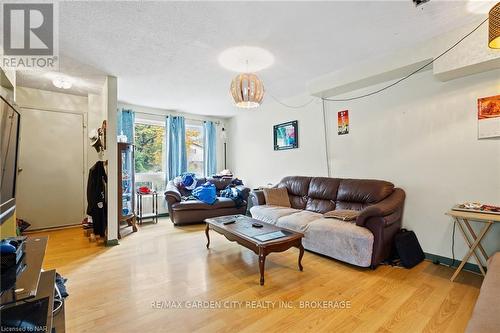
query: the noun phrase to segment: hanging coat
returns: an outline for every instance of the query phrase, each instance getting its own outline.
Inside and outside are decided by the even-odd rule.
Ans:
[[[90,169],[89,173],[87,187],[87,200],[88,204],[86,213],[92,217],[94,234],[105,238],[105,234],[107,226],[107,212],[106,191],[107,177],[103,161],[99,161]]]

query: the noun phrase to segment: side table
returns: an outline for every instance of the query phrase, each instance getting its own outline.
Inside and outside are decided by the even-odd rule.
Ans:
[[[486,263],[489,257],[481,244],[482,240],[494,223],[500,223],[500,215],[496,214],[470,212],[454,210],[451,210],[445,214],[451,216],[457,224],[469,249],[460,264],[451,278],[453,282],[471,256],[473,256],[478,265],[480,271],[483,277],[486,273],[483,267]],[[477,222],[485,224],[481,230],[477,236],[469,222],[471,221]],[[481,259],[481,254],[485,261],[484,265]]]
[[[137,209],[138,213],[137,213],[139,224],[143,225],[142,224],[145,219],[152,219],[153,223],[158,223],[159,212],[158,209],[158,193],[155,191],[152,192],[148,193],[143,193],[137,192]],[[152,199],[152,212],[150,213],[143,213],[143,198],[146,197],[151,197]]]

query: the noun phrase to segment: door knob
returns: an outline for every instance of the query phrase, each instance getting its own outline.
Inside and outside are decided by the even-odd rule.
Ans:
[[[22,172],[24,170],[22,168],[18,168],[18,173]]]

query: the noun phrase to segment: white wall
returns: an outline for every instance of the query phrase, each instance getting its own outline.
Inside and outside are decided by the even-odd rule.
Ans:
[[[83,179],[83,183],[86,189],[89,168],[97,161],[98,157],[97,153],[94,148],[90,146],[90,142],[88,139],[88,132],[92,129],[100,126],[106,116],[103,111],[102,100],[101,96],[89,94],[88,97],[30,88],[17,86],[16,89],[16,103],[21,108],[29,108],[52,111],[76,113],[82,115],[86,129],[84,139],[84,164],[83,168],[84,172]],[[86,190],[84,190],[85,205],[86,207]],[[44,128],[45,131],[50,131],[50,128]]]
[[[17,104],[21,107],[64,112],[69,112],[82,114],[84,118],[84,125],[86,128],[84,142],[85,158],[85,164],[84,168],[85,172],[85,184],[87,183],[88,171],[98,159],[97,153],[88,140],[88,134],[91,130],[101,126],[102,122],[106,117],[102,103],[102,98],[100,95],[90,94],[87,97],[29,88],[23,87],[17,87],[16,98]]]
[[[451,257],[451,238],[452,222],[444,214],[455,203],[466,201],[479,201],[500,205],[500,140],[477,140],[477,98],[500,94],[500,71],[496,70],[446,82],[438,82],[429,71],[422,73],[392,89],[370,98],[348,103],[326,103],[331,177],[373,178],[388,180],[405,190],[407,195],[403,225],[416,231],[425,252]],[[242,111],[230,121],[230,144],[231,167],[238,176],[253,187],[270,182],[274,183],[285,175],[311,175],[322,176],[326,174],[325,149],[323,139],[321,105],[314,104],[300,110],[289,109],[270,103],[255,111]],[[273,152],[272,125],[291,120],[299,120],[299,149]],[[350,134],[342,136],[336,135],[337,111],[349,109],[350,123]],[[500,250],[500,228],[496,224],[485,242],[486,251]],[[456,257],[460,259],[465,253],[465,246],[457,229],[455,252]],[[372,90],[378,87],[371,87],[361,91],[350,92],[349,96]],[[305,101],[308,97],[300,97],[296,102]]]
[[[52,110],[64,112],[87,113],[88,107],[87,97],[42,90],[17,86],[16,102],[20,107],[31,108],[35,108],[45,110]]]
[[[318,99],[307,106],[300,109],[293,109],[287,108],[268,99],[259,109],[237,110],[237,115],[231,119],[228,129],[228,153],[229,167],[237,177],[241,178],[246,185],[253,188],[271,183],[276,183],[285,175],[305,175],[326,176],[327,170],[324,136],[324,127],[322,119],[322,102]],[[298,141],[299,147],[295,149],[279,151],[274,151],[273,142],[273,125],[294,120],[298,120]],[[304,95],[285,101],[292,105],[301,105],[312,99],[310,96]]]
[[[407,192],[404,220],[404,225],[416,232],[425,252],[451,257],[451,235],[452,225],[450,218],[443,214],[455,204],[466,201],[476,201],[500,205],[500,139],[477,140],[477,98],[500,94],[500,71],[496,70],[443,83],[434,78],[430,72],[421,73],[392,89],[372,97],[347,103],[327,103],[330,150],[330,163],[334,177],[373,178],[389,180]],[[342,136],[336,135],[337,111],[349,109],[350,125],[350,134]],[[495,226],[485,242],[487,251],[500,250],[500,226]],[[457,229],[456,255],[460,258],[465,254],[465,246]],[[353,96],[374,90],[376,86],[365,90],[352,92],[348,96]]]
[[[107,115],[103,106],[103,101],[101,95],[93,94],[88,94],[88,103],[87,128],[87,135],[85,139],[87,143],[87,169],[89,169],[99,160],[99,156],[96,150],[90,144],[89,135],[92,130],[100,128],[102,125],[103,120],[107,119]]]
[[[107,114],[107,123],[106,150],[105,155],[108,161],[107,177],[108,179],[107,187],[108,201],[108,210],[107,215],[108,219],[107,236],[107,240],[112,246],[118,238],[118,228],[119,224],[118,219],[118,164],[117,131],[117,77],[107,76],[102,91],[102,103],[104,112]]]

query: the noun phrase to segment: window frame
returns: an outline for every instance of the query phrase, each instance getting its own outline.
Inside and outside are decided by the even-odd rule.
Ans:
[[[167,172],[166,168],[167,150],[166,133],[168,130],[166,126],[165,122],[160,120],[160,115],[157,116],[158,119],[153,119],[149,118],[157,115],[153,115],[136,113],[134,124],[134,144],[135,142],[135,133],[136,125],[144,125],[155,126],[163,128],[162,147],[162,156],[160,165],[161,167],[161,171],[155,172],[136,172],[136,178],[141,178],[140,174],[141,175],[152,175],[154,179],[154,175],[160,176],[163,181],[163,189],[167,185],[165,181]],[[152,181],[154,185],[154,180],[152,180]],[[164,190],[162,189],[156,189],[159,190]],[[147,181],[146,179],[142,181]]]
[[[203,127],[204,121],[202,120],[190,120],[186,119],[185,124],[186,134],[187,132],[188,127],[192,127],[191,128],[195,127],[200,129],[200,134],[202,146],[202,156],[201,163],[202,165],[200,174],[197,174],[193,171],[189,169],[188,148],[186,144],[187,169],[188,167],[187,172],[191,172],[195,173],[197,176],[202,177],[206,177],[205,172],[205,140],[204,125]],[[186,142],[187,140],[187,133],[186,135]]]

